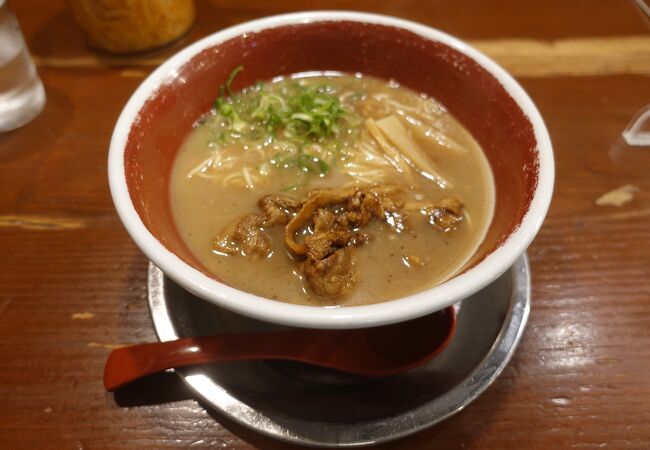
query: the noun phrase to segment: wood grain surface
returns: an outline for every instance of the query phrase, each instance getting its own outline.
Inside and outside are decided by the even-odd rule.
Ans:
[[[541,232],[529,250],[533,276],[533,307],[528,329],[513,360],[495,384],[463,412],[436,427],[379,448],[420,449],[650,449],[650,155],[625,147],[619,136],[634,114],[650,101],[650,38],[647,21],[632,1],[494,0],[402,0],[320,0],[309,2],[309,9],[348,9],[373,11],[417,20],[469,40],[512,71],[537,104],[548,126],[556,150],[557,180],[553,204]],[[139,383],[115,395],[104,392],[101,377],[106,356],[113,346],[155,340],[146,304],[146,259],[126,234],[113,208],[106,179],[107,148],[115,120],[129,96],[153,67],[180,47],[226,26],[266,15],[303,9],[304,3],[294,0],[229,0],[197,1],[199,19],[189,35],[170,49],[141,57],[117,58],[92,53],[86,47],[62,0],[12,2],[47,90],[47,107],[37,119],[20,129],[0,136],[0,449],[20,449],[297,448],[270,440],[205,410],[174,377],[165,375]],[[638,188],[630,202],[619,207],[594,203],[602,194],[629,183]]]

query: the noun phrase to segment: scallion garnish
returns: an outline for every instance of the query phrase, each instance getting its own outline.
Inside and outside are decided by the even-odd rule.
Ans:
[[[233,92],[231,86],[237,75],[244,70],[243,66],[237,66],[229,75],[225,84],[220,87],[220,96],[214,101],[214,110],[220,125],[214,141],[220,145],[227,145],[239,141],[256,144],[263,147],[273,145],[281,151],[268,161],[274,166],[281,168],[296,168],[304,174],[324,176],[329,172],[331,164],[335,164],[341,155],[341,140],[353,141],[360,121],[354,112],[342,104],[335,90],[330,86],[310,83],[300,80],[290,83],[280,90],[260,82],[240,92]],[[319,150],[318,154],[308,150],[315,145]]]

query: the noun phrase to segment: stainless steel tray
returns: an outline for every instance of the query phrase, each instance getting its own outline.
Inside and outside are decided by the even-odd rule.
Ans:
[[[508,363],[523,332],[530,308],[530,279],[527,259],[522,255],[509,271],[478,293],[455,306],[458,320],[456,334],[451,343],[438,357],[425,366],[401,375],[370,381],[296,363],[282,362],[233,362],[177,370],[179,375],[197,395],[216,411],[241,424],[278,439],[295,443],[324,446],[360,446],[392,440],[414,433],[441,421],[462,410],[492,383]],[[151,263],[148,276],[149,304],[157,336],[163,341],[189,336],[228,332],[266,330],[274,326],[228,312],[194,296],[177,285]]]

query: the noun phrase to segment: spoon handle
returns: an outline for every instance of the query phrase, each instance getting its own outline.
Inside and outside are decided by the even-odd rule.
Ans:
[[[456,321],[453,306],[444,310],[406,322],[370,328],[345,330],[324,330],[294,329],[271,332],[236,334],[224,334],[200,337],[188,337],[172,341],[143,344],[115,349],[110,354],[106,363],[104,375],[104,386],[109,391],[113,391],[126,384],[139,378],[168,369],[218,362],[244,360],[288,360],[301,362],[364,376],[387,376],[417,367],[430,359],[444,349],[453,335]]]
[[[109,391],[113,391],[126,384],[139,378],[168,369],[215,362],[260,359],[272,359],[281,353],[285,359],[297,340],[301,339],[302,331],[289,330],[261,335],[255,333],[231,335],[218,335],[182,338],[173,341],[149,343],[117,348],[110,353],[105,366],[104,377],[104,386]]]

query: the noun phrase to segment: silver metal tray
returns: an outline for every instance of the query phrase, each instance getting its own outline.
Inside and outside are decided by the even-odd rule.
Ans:
[[[460,411],[483,392],[496,378],[508,363],[523,332],[530,308],[530,279],[527,259],[522,255],[509,271],[478,293],[455,306],[458,320],[456,334],[447,348],[427,365],[407,373],[382,379],[370,380],[291,362],[230,362],[176,371],[197,395],[218,412],[239,423],[272,437],[293,443],[335,447],[367,445],[396,439],[416,432],[439,422]],[[161,341],[187,336],[272,329],[272,325],[237,315],[197,298],[177,285],[151,263],[148,276],[149,304],[156,332]]]

